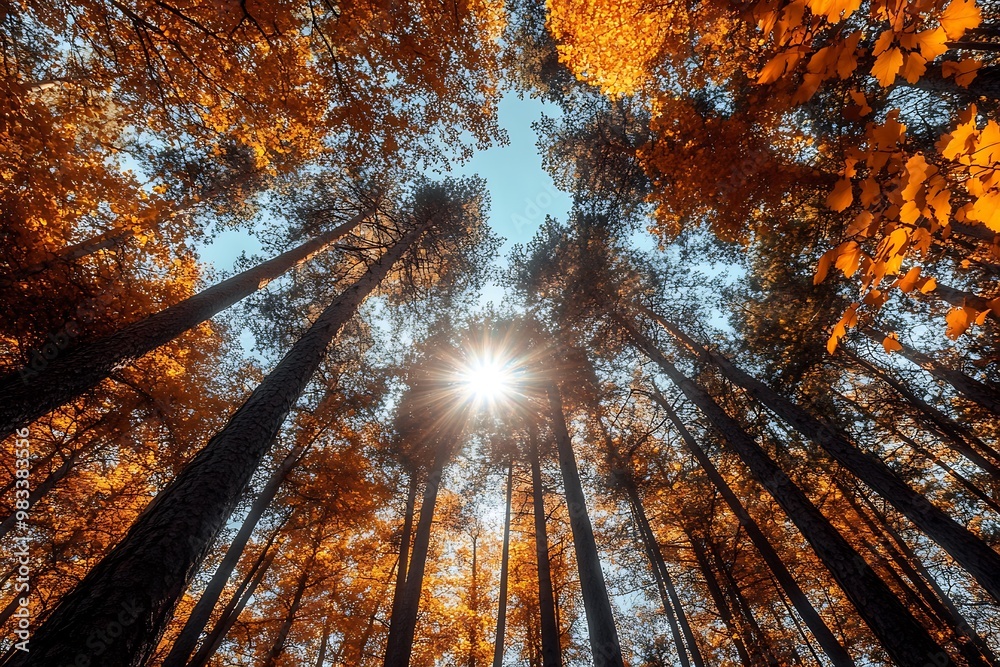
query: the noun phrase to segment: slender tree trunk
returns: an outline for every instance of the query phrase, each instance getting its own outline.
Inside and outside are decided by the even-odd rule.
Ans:
[[[940,587],[935,579],[901,536],[891,525],[866,494],[846,488],[844,484],[835,479],[844,496],[873,533],[885,539],[887,549],[921,595],[934,608],[934,612],[955,634],[963,653],[972,665],[985,663],[997,666],[1000,662],[986,642],[974,629],[954,603],[950,596]],[[973,645],[979,655],[970,658],[968,643]]]
[[[508,584],[509,549],[510,537],[513,476],[513,458],[508,463],[505,516],[501,568],[500,585],[498,607],[498,613],[494,647],[493,667],[502,667],[504,654]]]
[[[265,667],[275,667],[279,658],[283,654],[289,633],[301,605],[302,599],[306,590],[310,571],[313,563],[315,554],[313,554],[304,567],[297,582],[294,595],[284,619],[263,663]]]
[[[318,650],[315,667],[323,667],[326,660],[326,654],[328,649],[330,621],[330,616],[328,615],[324,621],[320,646]],[[340,648],[343,648],[343,642],[341,642]],[[340,653],[339,648],[335,658]]]
[[[938,362],[928,355],[920,352],[911,347],[900,342],[902,348],[900,352],[905,358],[928,372],[937,379],[948,384],[964,397],[996,415],[1000,416],[1000,392],[959,371],[951,369]],[[881,345],[886,336],[881,332],[867,326],[863,326],[859,328],[863,334],[873,341]]]
[[[623,659],[610,601],[588,512],[570,437],[566,426],[560,393],[555,384],[550,384],[547,390],[553,428],[558,450],[575,549],[592,653],[596,667],[623,667]]]
[[[1000,514],[1000,505],[995,501],[983,490],[943,460],[935,453],[902,432],[896,424],[879,417],[855,400],[838,391],[834,391],[834,395],[850,405],[863,416],[874,424],[884,428],[911,449],[933,462],[960,485],[994,511]]]
[[[925,667],[930,655],[943,666],[953,664],[949,656],[934,640],[865,561],[851,546],[801,490],[739,424],[724,411],[701,386],[679,372],[654,344],[626,320],[618,318],[618,322],[638,348],[653,360],[690,401],[699,408],[722,438],[739,456],[757,479],[783,508],[854,604],[859,613],[883,644],[890,655],[902,667]]]
[[[928,295],[935,297],[955,307],[963,307],[967,306],[976,310],[981,313],[985,311],[988,313],[987,317],[995,322],[1000,319],[993,311],[987,299],[966,291],[940,284],[937,284],[935,288]]]
[[[417,488],[417,472],[415,468],[411,473],[408,485],[407,498],[404,512],[405,512],[399,552],[398,563],[390,618],[399,618],[399,609],[404,598],[412,529],[414,519]]]
[[[675,604],[667,590],[663,575],[665,567],[655,536],[650,529],[646,515],[634,483],[631,479],[625,478],[621,481],[626,491],[641,544],[646,555],[660,596],[664,614],[670,627],[678,657],[682,667],[691,667],[675,609]],[[694,647],[694,651],[698,650],[689,636],[688,641]]]
[[[241,584],[233,594],[213,628],[211,632],[207,635],[201,646],[186,667],[205,667],[221,645],[225,637],[236,622],[248,602],[265,576],[278,552],[277,548],[271,548],[278,531],[275,531]]]
[[[680,435],[688,453],[694,457],[736,517],[789,599],[832,662],[838,667],[853,667],[855,662],[818,613],[790,572],[782,559],[756,522],[749,514],[735,493],[669,403],[659,392],[652,392],[651,397],[664,410]]]
[[[68,246],[56,255],[50,258],[0,276],[0,285],[24,281],[38,274],[60,265],[68,264],[99,251],[114,248],[120,248],[127,242],[135,236],[135,230],[131,228],[122,229],[114,228],[76,244]]]
[[[403,596],[396,613],[391,619],[384,663],[385,667],[409,667],[425,568],[429,547],[434,510],[445,463],[450,456],[451,442],[439,442],[432,467],[428,475],[405,584]]]
[[[479,639],[478,636],[478,623],[479,619],[478,600],[478,564],[477,557],[478,535],[472,535],[472,572],[469,601],[469,609],[472,613],[472,622],[469,629],[469,654],[467,663],[469,667],[476,667],[476,650]]]
[[[985,443],[968,429],[921,399],[901,382],[890,375],[887,371],[860,357],[857,353],[846,346],[839,347],[850,359],[868,373],[889,385],[906,401],[925,417],[926,422],[930,422],[932,430],[951,443],[954,449],[987,472],[1000,480],[1000,452]]]
[[[130,363],[231,306],[291,269],[307,261],[359,225],[371,212],[370,208],[340,226],[270,260],[220,283],[161,311],[129,325],[108,337],[58,351],[56,356],[39,367],[33,363],[0,378],[0,439],[5,438],[21,425],[29,423],[68,402],[107,378],[113,371]]]
[[[155,647],[177,601],[235,507],[276,436],[281,425],[344,324],[353,316],[367,295],[378,286],[407,249],[418,240],[434,221],[430,219],[406,234],[333,302],[275,367],[225,426],[140,515],[123,540],[89,573],[73,592],[64,597],[56,611],[34,636],[31,653],[18,664],[35,665],[63,664],[93,652],[91,637],[114,623],[122,626],[121,635],[105,645],[103,662],[130,667],[144,664]]]
[[[1000,555],[979,538],[913,489],[879,459],[859,449],[835,426],[821,421],[799,406],[737,367],[724,356],[696,343],[675,325],[656,315],[659,323],[700,359],[707,361],[720,370],[727,379],[746,390],[749,394],[804,436],[822,448],[837,461],[894,506],[965,568],[994,599],[1000,601]]]
[[[711,564],[702,538],[685,528],[692,550],[706,583],[710,595],[723,623],[726,627],[742,664],[749,667],[754,664],[748,649],[743,639],[741,630],[737,627],[727,600],[719,582],[715,571]]]
[[[719,550],[717,543],[713,540],[708,540],[706,544],[710,558],[714,562],[716,570],[723,576],[726,591],[731,603],[733,612],[740,620],[739,625],[742,629],[746,643],[752,654],[755,662],[762,665],[774,665],[779,662],[774,655],[768,639],[764,633],[755,615],[751,606],[743,594],[740,585],[736,580],[731,568]]]
[[[197,644],[198,639],[205,628],[215,607],[240,559],[257,525],[274,498],[287,475],[298,462],[306,450],[307,445],[299,445],[292,449],[275,470],[253,503],[244,521],[216,571],[203,592],[168,654],[162,663],[162,667],[184,667]]]
[[[533,516],[534,520],[536,554],[539,590],[539,604],[541,647],[541,667],[562,667],[561,649],[551,575],[546,523],[547,517],[544,502],[544,492],[540,467],[537,436],[533,427],[529,427],[529,449],[532,477]]]

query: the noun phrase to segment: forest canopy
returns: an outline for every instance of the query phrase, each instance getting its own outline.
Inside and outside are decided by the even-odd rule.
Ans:
[[[1000,667],[1000,12],[988,0],[545,0],[348,3],[309,0],[0,0],[0,543],[0,667],[462,666],[597,667]],[[486,159],[492,174],[542,173],[571,203],[565,212],[536,205],[526,230],[497,215],[517,194],[469,167]],[[503,113],[535,114],[532,155],[510,149]],[[216,252],[237,238],[234,265],[215,265]]]

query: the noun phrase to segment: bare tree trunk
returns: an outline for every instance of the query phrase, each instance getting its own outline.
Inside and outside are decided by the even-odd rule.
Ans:
[[[469,608],[472,613],[472,622],[469,629],[469,654],[467,663],[469,667],[476,667],[476,648],[479,640],[478,635],[478,564],[477,557],[478,535],[472,535],[472,571],[470,592],[469,599]]]
[[[233,594],[210,633],[206,637],[201,646],[186,667],[205,667],[218,649],[227,634],[238,619],[240,615],[266,574],[278,552],[277,548],[272,549],[272,545],[278,531],[275,531],[241,584]]]
[[[562,667],[561,650],[551,575],[546,523],[547,517],[544,504],[544,492],[541,474],[538,448],[537,435],[533,427],[529,427],[529,445],[531,461],[535,539],[539,592],[539,603],[541,646],[541,659],[542,667]]]
[[[768,639],[764,633],[749,603],[746,599],[730,567],[719,551],[717,543],[713,540],[709,539],[706,544],[710,558],[715,564],[716,570],[722,574],[728,596],[731,602],[733,612],[740,620],[739,626],[743,629],[744,639],[753,656],[755,662],[764,665],[774,665],[779,662],[774,655]]]
[[[33,276],[60,265],[65,265],[99,251],[112,248],[120,248],[127,242],[135,236],[135,230],[131,228],[120,229],[114,228],[79,243],[67,247],[51,258],[16,270],[0,276],[0,285],[23,281]]]
[[[886,423],[885,419],[880,418],[863,406],[857,401],[846,396],[838,390],[833,393],[839,398],[852,406],[862,415],[875,424],[884,428],[914,451],[935,463],[959,484],[995,512],[1000,513],[1000,505],[989,496],[986,492],[953,468],[936,454],[905,434],[893,423]]]
[[[855,662],[820,616],[779,555],[754,519],[749,514],[735,493],[669,403],[659,392],[655,391],[650,395],[665,412],[681,436],[685,448],[697,461],[736,517],[789,599],[832,662],[838,667],[853,667]]]
[[[68,402],[107,378],[114,370],[123,367],[221,312],[296,266],[305,262],[357,227],[371,212],[370,208],[336,228],[253,268],[243,272],[161,311],[129,325],[105,338],[59,351],[50,361],[39,358],[17,371],[0,377],[0,439],[5,438],[21,425],[29,423]],[[67,332],[67,345],[72,345]]]
[[[502,667],[503,662],[506,625],[506,618],[508,587],[509,547],[510,537],[513,475],[513,458],[508,463],[505,516],[501,568],[500,585],[498,607],[498,617],[496,629],[494,648],[493,667]]]
[[[298,462],[306,450],[307,445],[299,445],[292,449],[275,470],[253,503],[244,521],[216,571],[203,592],[168,654],[162,663],[162,667],[184,667],[197,644],[197,641],[207,624],[215,607],[240,559],[257,525],[274,498],[287,475]]]
[[[891,387],[908,403],[918,410],[932,426],[933,430],[951,443],[953,448],[985,471],[1000,479],[1000,452],[985,443],[968,429],[921,399],[887,371],[862,358],[853,350],[846,346],[838,348],[852,361],[873,376],[883,381]],[[985,455],[973,447],[973,445],[983,451]]]
[[[623,659],[610,601],[600,562],[592,526],[587,509],[571,440],[566,426],[560,393],[553,383],[548,388],[549,405],[569,513],[592,653],[596,667],[623,667]]]
[[[414,468],[411,473],[408,485],[407,498],[404,511],[404,520],[400,544],[398,562],[390,618],[399,618],[399,609],[404,598],[413,523],[414,519],[417,488],[417,472]]]
[[[283,654],[289,633],[294,622],[306,590],[310,571],[313,563],[315,554],[306,563],[297,581],[292,601],[269,651],[264,660],[264,667],[275,667],[279,658]]]
[[[702,538],[693,534],[685,526],[685,532],[688,537],[692,550],[706,583],[710,595],[723,623],[726,627],[742,664],[749,667],[754,664],[748,649],[742,637],[741,629],[737,627],[727,600],[719,582],[715,571],[710,562],[705,545]]]
[[[924,667],[930,655],[941,662],[941,667],[954,664],[948,655],[927,632],[872,569],[807,497],[741,426],[722,409],[702,387],[679,372],[654,344],[626,320],[617,317],[618,323],[627,333],[635,345],[657,364],[686,397],[700,409],[723,439],[740,457],[758,480],[783,508],[854,604],[860,614],[896,662],[903,667]]]
[[[1000,393],[979,381],[959,371],[951,369],[938,362],[931,357],[912,348],[900,342],[902,348],[900,352],[905,358],[928,372],[937,379],[948,384],[964,397],[996,415],[1000,416]],[[886,336],[881,332],[867,326],[861,326],[860,331],[873,341],[881,345]]]
[[[324,620],[322,631],[321,643],[317,653],[317,659],[314,667],[323,667],[326,660],[326,654],[328,649],[329,639],[330,616],[328,615]],[[335,659],[340,653],[339,647],[336,655],[335,653]],[[343,648],[343,642],[341,642],[340,648]]]
[[[810,413],[734,365],[728,358],[697,343],[683,333],[678,327],[656,315],[658,322],[696,356],[716,367],[730,381],[746,390],[750,395],[804,436],[822,448],[842,465],[889,502],[946,551],[995,599],[1000,601],[1000,555],[979,538],[913,489],[879,459],[861,450],[849,440],[845,434],[833,425],[821,421]]]
[[[675,608],[680,609],[679,601],[673,600],[668,592],[664,578],[665,564],[654,534],[653,534],[633,480],[625,477],[622,482],[626,492],[641,544],[646,555],[660,596],[664,614],[669,624],[678,656],[682,667],[691,667]],[[687,641],[693,646],[693,652],[698,652],[698,648],[690,636]],[[696,661],[697,667],[703,667],[703,664]]]
[[[391,619],[384,663],[385,667],[409,667],[422,587],[423,578],[429,547],[434,510],[445,463],[450,457],[451,442],[438,444],[434,462],[428,475],[404,589],[404,594],[398,608]]]
[[[122,541],[94,567],[74,591],[63,598],[55,612],[34,634],[31,653],[16,664],[31,665],[63,664],[94,653],[92,635],[114,625],[121,627],[121,635],[100,647],[103,662],[128,667],[143,665],[157,644],[177,602],[227,520],[270,447],[286,417],[344,324],[354,315],[366,296],[380,284],[392,267],[434,222],[430,219],[411,230],[370,266],[369,270],[330,305],[269,374],[225,426],[140,515]]]

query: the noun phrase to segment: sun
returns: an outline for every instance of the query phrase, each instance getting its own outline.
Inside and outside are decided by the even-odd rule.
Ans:
[[[508,364],[490,354],[485,354],[469,360],[459,372],[459,382],[463,390],[468,397],[482,403],[495,403],[507,397],[512,392],[513,375]]]

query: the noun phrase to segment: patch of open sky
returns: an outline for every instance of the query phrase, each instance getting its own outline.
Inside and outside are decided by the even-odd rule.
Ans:
[[[495,145],[487,150],[475,152],[472,158],[464,163],[452,163],[451,176],[468,176],[476,174],[485,179],[491,200],[489,223],[494,232],[503,238],[503,243],[494,261],[494,268],[501,269],[514,245],[528,243],[547,216],[565,220],[571,207],[571,197],[557,188],[549,175],[542,167],[541,157],[536,146],[537,136],[530,125],[544,114],[551,116],[561,113],[557,106],[532,99],[522,99],[514,94],[506,94],[499,104],[499,123],[509,137],[508,145]],[[251,257],[264,249],[257,237],[245,230],[221,230],[196,249],[209,274],[230,275],[234,270],[237,259],[244,254]],[[491,304],[498,305],[504,300],[505,291],[494,276],[485,286],[480,296],[479,305],[483,310]],[[249,354],[255,345],[252,336],[245,330],[239,337],[243,350]],[[441,170],[428,170],[427,175],[432,178],[443,176]]]

